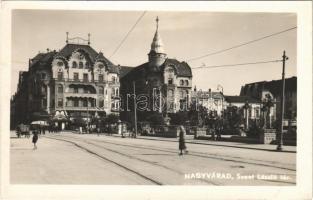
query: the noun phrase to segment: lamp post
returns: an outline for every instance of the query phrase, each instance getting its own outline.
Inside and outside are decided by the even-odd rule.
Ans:
[[[280,125],[280,132],[278,141],[277,150],[277,151],[281,151],[283,150],[282,145],[283,147],[283,128],[284,124],[283,123],[284,115],[285,93],[285,61],[289,59],[288,58],[285,53],[285,50],[282,57],[283,59],[282,78],[282,84],[281,101],[281,108]]]
[[[136,88],[135,81],[133,81],[133,88],[134,102],[134,123],[135,133],[134,138],[136,138],[137,134],[137,112],[136,97],[136,93],[135,86]]]

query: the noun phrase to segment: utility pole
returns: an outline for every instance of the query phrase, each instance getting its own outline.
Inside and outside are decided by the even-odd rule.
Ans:
[[[277,151],[281,151],[283,150],[282,145],[283,147],[283,130],[284,122],[283,124],[284,117],[284,113],[285,95],[285,61],[289,59],[288,58],[285,53],[285,51],[284,51],[282,56],[283,60],[282,78],[282,84],[281,101],[281,108],[280,125],[280,132],[278,140]]]
[[[133,87],[134,101],[134,123],[135,133],[134,138],[136,138],[137,134],[137,111],[136,98],[135,85],[135,81],[133,81]]]

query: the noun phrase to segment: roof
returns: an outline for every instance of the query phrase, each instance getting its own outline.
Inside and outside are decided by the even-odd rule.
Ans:
[[[56,57],[58,56],[63,57],[67,59],[69,59],[73,52],[79,49],[80,49],[86,52],[93,63],[97,60],[104,60],[107,64],[108,65],[115,65],[105,57],[103,56],[102,52],[97,53],[91,46],[82,44],[67,44],[57,53]]]
[[[205,91],[200,90],[196,91],[192,91],[192,97],[201,98],[206,99],[212,97],[216,99],[218,98],[221,99],[223,98],[223,94],[220,92],[215,92]]]
[[[43,53],[39,53],[32,59],[30,60],[32,61],[30,66],[31,68],[35,68],[40,67],[38,68],[44,67],[51,66],[51,64],[56,53],[55,51],[50,51],[52,52]]]
[[[173,65],[175,67],[177,75],[180,76],[188,77],[192,77],[192,72],[190,67],[187,62],[182,61],[184,62],[181,62],[175,59],[171,59],[169,58],[167,59],[166,59],[163,65],[164,66],[169,65]]]
[[[244,95],[249,93],[249,90],[253,90],[254,88],[258,88],[258,90],[268,90],[274,95],[280,95],[281,91],[282,84],[282,80],[280,78],[279,80],[265,81],[250,83],[245,85],[241,90],[241,94],[243,94]],[[285,90],[288,91],[296,91],[297,89],[297,77],[293,77],[289,78],[286,78],[285,81]]]
[[[105,62],[108,67],[108,71],[111,73],[119,73],[119,67],[115,65],[104,56],[102,52],[97,53],[93,48],[88,45],[76,44],[66,44],[64,48],[62,48],[59,52],[53,51],[45,53],[38,53],[32,60],[31,67],[37,66],[46,67],[51,67],[52,60],[56,57],[62,57],[68,60],[74,51],[81,50],[82,50],[87,54],[93,64],[96,61],[101,61]]]
[[[225,96],[225,101],[226,101],[230,103],[246,103],[244,102],[253,103],[261,103],[261,101],[257,99],[253,98],[249,96]]]
[[[126,66],[118,66],[120,67],[119,72],[120,70],[120,78],[124,77],[124,76],[134,69],[134,67]]]

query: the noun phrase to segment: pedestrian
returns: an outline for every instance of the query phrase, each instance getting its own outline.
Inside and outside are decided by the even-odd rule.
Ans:
[[[185,153],[186,154],[188,153],[187,148],[185,142],[185,137],[184,139],[186,132],[184,126],[181,125],[180,127],[179,138],[179,148],[180,152],[179,155],[183,155],[183,150]]]
[[[32,143],[34,144],[34,148],[32,149],[36,150],[37,149],[37,145],[36,144],[38,140],[38,131],[36,130],[33,131]]]

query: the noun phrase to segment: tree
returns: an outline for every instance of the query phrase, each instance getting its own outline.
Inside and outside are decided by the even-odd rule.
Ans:
[[[188,112],[186,111],[178,111],[180,112],[170,114],[169,117],[171,118],[170,123],[173,125],[182,125],[186,123],[186,121],[190,120],[188,118]]]
[[[109,114],[106,119],[106,121],[105,119],[106,123],[110,124],[114,124],[118,122],[119,118],[119,116],[114,114]]]
[[[209,112],[207,108],[200,104],[198,104],[195,102],[194,102],[190,105],[190,109],[188,113],[188,118],[190,119],[191,125],[196,126],[201,126],[201,127],[208,124],[209,118]]]

